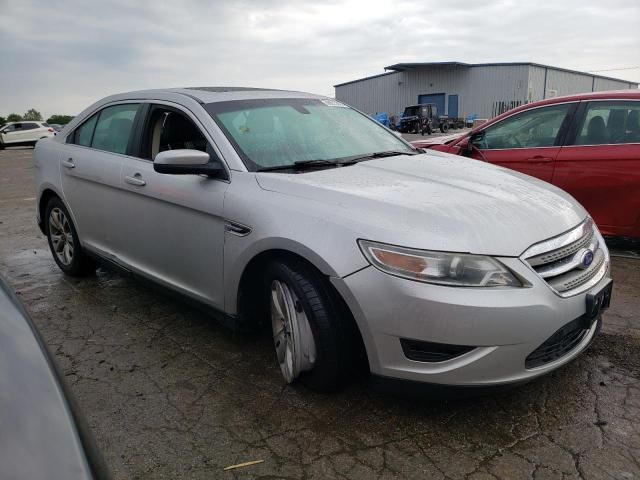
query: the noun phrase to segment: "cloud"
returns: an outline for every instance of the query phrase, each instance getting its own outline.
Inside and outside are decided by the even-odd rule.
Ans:
[[[0,0],[0,115],[33,107],[45,113],[77,113],[93,101],[112,93],[137,89],[195,85],[235,85],[286,88],[332,95],[332,84],[382,72],[383,66],[405,61],[531,61],[569,68],[596,70],[640,65],[636,47],[640,42],[640,4],[637,0],[583,1],[499,1],[471,2],[460,0],[438,2],[351,0],[340,1],[246,0],[231,2],[196,0],[169,3],[149,2],[59,0],[54,2]],[[605,72],[609,75],[640,82],[640,69]]]

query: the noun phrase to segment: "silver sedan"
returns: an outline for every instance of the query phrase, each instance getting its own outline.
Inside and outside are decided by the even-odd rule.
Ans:
[[[92,272],[97,258],[150,279],[211,307],[225,323],[244,329],[270,324],[278,363],[286,382],[302,381],[314,389],[326,391],[341,387],[360,351],[375,378],[455,385],[492,385],[524,381],[546,373],[572,360],[592,342],[610,298],[609,255],[601,235],[583,208],[571,196],[544,182],[478,161],[439,153],[418,151],[367,116],[333,99],[299,92],[235,88],[198,88],[144,91],[111,96],[91,105],[54,138],[39,142],[36,149],[38,221],[59,267],[69,276]]]

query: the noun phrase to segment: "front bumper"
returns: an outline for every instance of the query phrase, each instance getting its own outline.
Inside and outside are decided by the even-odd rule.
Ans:
[[[589,345],[597,331],[599,322],[594,322],[576,346],[564,356],[535,368],[525,368],[525,359],[560,328],[586,313],[586,295],[602,287],[609,279],[607,262],[605,275],[590,290],[568,298],[562,298],[551,289],[548,284],[518,258],[498,258],[510,269],[530,282],[531,287],[515,288],[464,288],[433,285],[398,278],[369,267],[341,279],[333,279],[333,283],[348,304],[359,326],[367,351],[371,372],[379,376],[438,384],[469,386],[497,385],[525,381],[549,372],[574,359]],[[401,346],[400,338],[429,342],[476,347],[472,351],[442,362],[421,362],[408,359]]]

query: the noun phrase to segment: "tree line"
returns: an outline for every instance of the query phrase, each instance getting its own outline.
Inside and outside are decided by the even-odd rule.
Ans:
[[[9,114],[6,118],[1,116],[0,117],[0,127],[10,122],[33,121],[43,121],[42,113],[32,108],[22,115],[14,113]],[[64,125],[70,122],[74,117],[70,115],[53,114],[46,121],[46,123]]]

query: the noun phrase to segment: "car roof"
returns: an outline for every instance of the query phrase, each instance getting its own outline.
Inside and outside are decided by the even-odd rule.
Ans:
[[[542,106],[549,105],[572,102],[596,100],[640,100],[640,89],[628,89],[624,90],[590,92],[556,97],[525,104],[505,112],[474,128],[473,131],[480,130],[505,118],[519,112]]]
[[[164,95],[179,94],[184,95],[204,104],[227,101],[240,100],[265,99],[280,98],[327,98],[327,97],[304,92],[285,90],[268,89],[252,87],[215,86],[213,87],[191,87],[159,89],[136,91],[113,95],[103,100],[108,101],[112,101],[136,98],[158,98]]]

